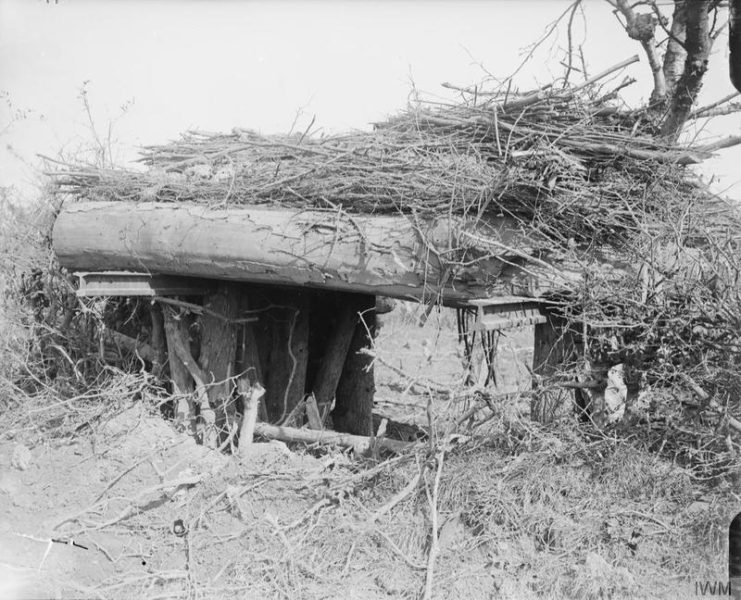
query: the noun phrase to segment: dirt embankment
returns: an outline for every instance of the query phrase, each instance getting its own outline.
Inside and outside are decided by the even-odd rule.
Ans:
[[[435,493],[434,466],[425,451],[392,459],[356,458],[328,449],[289,448],[278,442],[258,444],[243,460],[206,450],[175,430],[143,402],[137,402],[92,430],[84,428],[77,437],[31,445],[22,435],[0,445],[0,596],[4,598],[239,598],[411,598],[423,591],[429,567],[432,510],[436,511],[438,555],[434,565],[434,598],[502,598],[693,597],[695,580],[724,579],[724,533],[733,494],[727,483],[710,488],[694,483],[686,470],[638,447],[610,438],[589,438],[569,425],[548,430],[498,417],[483,439],[448,445],[438,489]]]

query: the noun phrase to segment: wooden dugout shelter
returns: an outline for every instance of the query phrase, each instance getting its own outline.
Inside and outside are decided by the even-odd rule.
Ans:
[[[672,269],[654,257],[655,234],[669,220],[693,214],[686,238],[701,239],[727,211],[709,210],[708,192],[688,175],[684,166],[701,162],[720,146],[684,147],[656,138],[640,112],[620,110],[598,82],[636,60],[635,56],[573,87],[544,88],[519,94],[506,87],[488,93],[460,88],[462,103],[412,106],[369,131],[332,136],[297,134],[265,136],[245,128],[227,134],[190,132],[171,143],[144,149],[141,160],[150,168],[140,171],[69,165],[52,174],[59,191],[72,197],[60,211],[53,233],[54,248],[62,266],[83,274],[80,294],[149,295],[156,300],[152,314],[153,364],[164,364],[167,355],[175,390],[196,394],[203,413],[218,409],[227,422],[234,410],[234,380],[266,387],[264,419],[278,423],[312,393],[322,417],[334,400],[333,423],[336,430],[370,434],[373,381],[371,356],[359,351],[372,343],[376,297],[389,297],[454,307],[466,313],[473,329],[485,333],[512,324],[535,324],[534,373],[551,374],[569,355],[572,342],[545,302],[554,296],[568,297],[578,317],[586,281],[609,298],[615,280],[628,292],[627,304],[633,307],[653,284],[638,277],[640,271],[663,273]]]
[[[52,242],[61,265],[79,274],[79,296],[149,296],[153,298],[151,347],[155,369],[167,361],[175,392],[197,400],[180,404],[180,417],[194,431],[195,403],[203,417],[219,430],[234,422],[235,377],[242,377],[253,386],[259,383],[267,390],[261,419],[279,424],[311,393],[324,423],[332,405],[331,422],[337,431],[371,436],[374,385],[372,356],[362,351],[373,344],[376,297],[388,297],[459,308],[474,316],[473,329],[483,336],[507,327],[536,325],[536,371],[547,368],[557,336],[537,297],[554,286],[554,270],[545,262],[527,260],[513,248],[525,245],[521,234],[507,218],[477,224],[458,218],[413,219],[406,216],[361,216],[348,213],[241,206],[216,208],[195,204],[107,202],[68,202],[56,220]],[[198,350],[190,343],[192,318],[179,311],[185,307],[198,314],[200,335]],[[466,240],[477,239],[477,229],[484,229],[491,250],[472,249]],[[564,284],[564,270],[556,280]]]

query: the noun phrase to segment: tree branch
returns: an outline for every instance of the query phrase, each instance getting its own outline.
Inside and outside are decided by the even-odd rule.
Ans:
[[[568,45],[567,58],[568,62],[566,72],[564,76],[563,87],[567,87],[570,75],[573,69],[573,22],[577,10],[580,6],[580,2],[574,2],[571,11],[567,27],[567,35]]]
[[[736,97],[739,96],[739,92],[734,92],[715,102],[695,110],[690,114],[689,119],[704,118],[714,116],[718,116],[735,113],[741,110],[741,103],[732,103],[726,106],[720,107]]]
[[[698,148],[698,151],[706,153],[711,153],[723,149],[735,146],[741,144],[741,136],[735,135],[737,136],[729,136],[715,142],[707,144]]]
[[[654,85],[650,100],[651,104],[660,103],[667,96],[666,82],[661,63],[656,50],[655,30],[659,20],[653,13],[636,14],[626,0],[607,0],[614,8],[622,14],[626,22],[624,27],[630,38],[640,42],[645,52],[653,75]]]

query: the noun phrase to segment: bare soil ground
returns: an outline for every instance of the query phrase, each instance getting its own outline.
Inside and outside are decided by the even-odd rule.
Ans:
[[[741,505],[735,481],[697,482],[685,468],[626,439],[595,435],[578,428],[572,419],[545,429],[517,416],[527,403],[501,402],[487,424],[446,445],[440,480],[436,485],[434,462],[424,449],[403,457],[360,457],[327,448],[288,447],[278,442],[257,444],[244,459],[206,450],[172,428],[156,407],[156,398],[127,398],[71,435],[56,437],[35,428],[6,428],[0,439],[0,598],[421,598],[431,567],[434,598],[661,598],[696,597],[695,581],[725,580],[726,526]],[[462,372],[453,313],[433,313],[424,327],[415,325],[418,313],[404,305],[383,319],[376,352],[385,364],[377,363],[378,410],[392,418],[425,424],[428,418],[428,396],[418,390],[428,382],[444,385],[458,384]],[[529,384],[525,365],[531,356],[529,331],[522,331],[501,340],[499,386],[510,391]],[[438,399],[429,407],[440,423],[452,423],[466,408]],[[429,561],[434,536],[440,553]]]

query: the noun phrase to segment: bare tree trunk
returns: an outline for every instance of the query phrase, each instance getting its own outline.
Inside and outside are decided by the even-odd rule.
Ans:
[[[732,83],[737,90],[741,93],[741,0],[730,0],[730,16],[729,25],[730,75]]]
[[[674,0],[674,8],[670,30],[670,36],[667,45],[667,49],[663,61],[663,71],[667,89],[667,93],[670,97],[674,94],[677,83],[681,75],[684,62],[686,58],[686,52],[683,45],[686,38],[686,23],[687,13],[685,4],[687,0]]]
[[[671,141],[676,141],[691,112],[692,108],[702,86],[702,81],[708,67],[708,62],[711,46],[711,39],[709,33],[709,18],[710,0],[695,0],[685,3],[687,15],[686,38],[685,44],[687,51],[683,72],[678,81],[671,102],[667,116],[662,125],[661,135]]]

